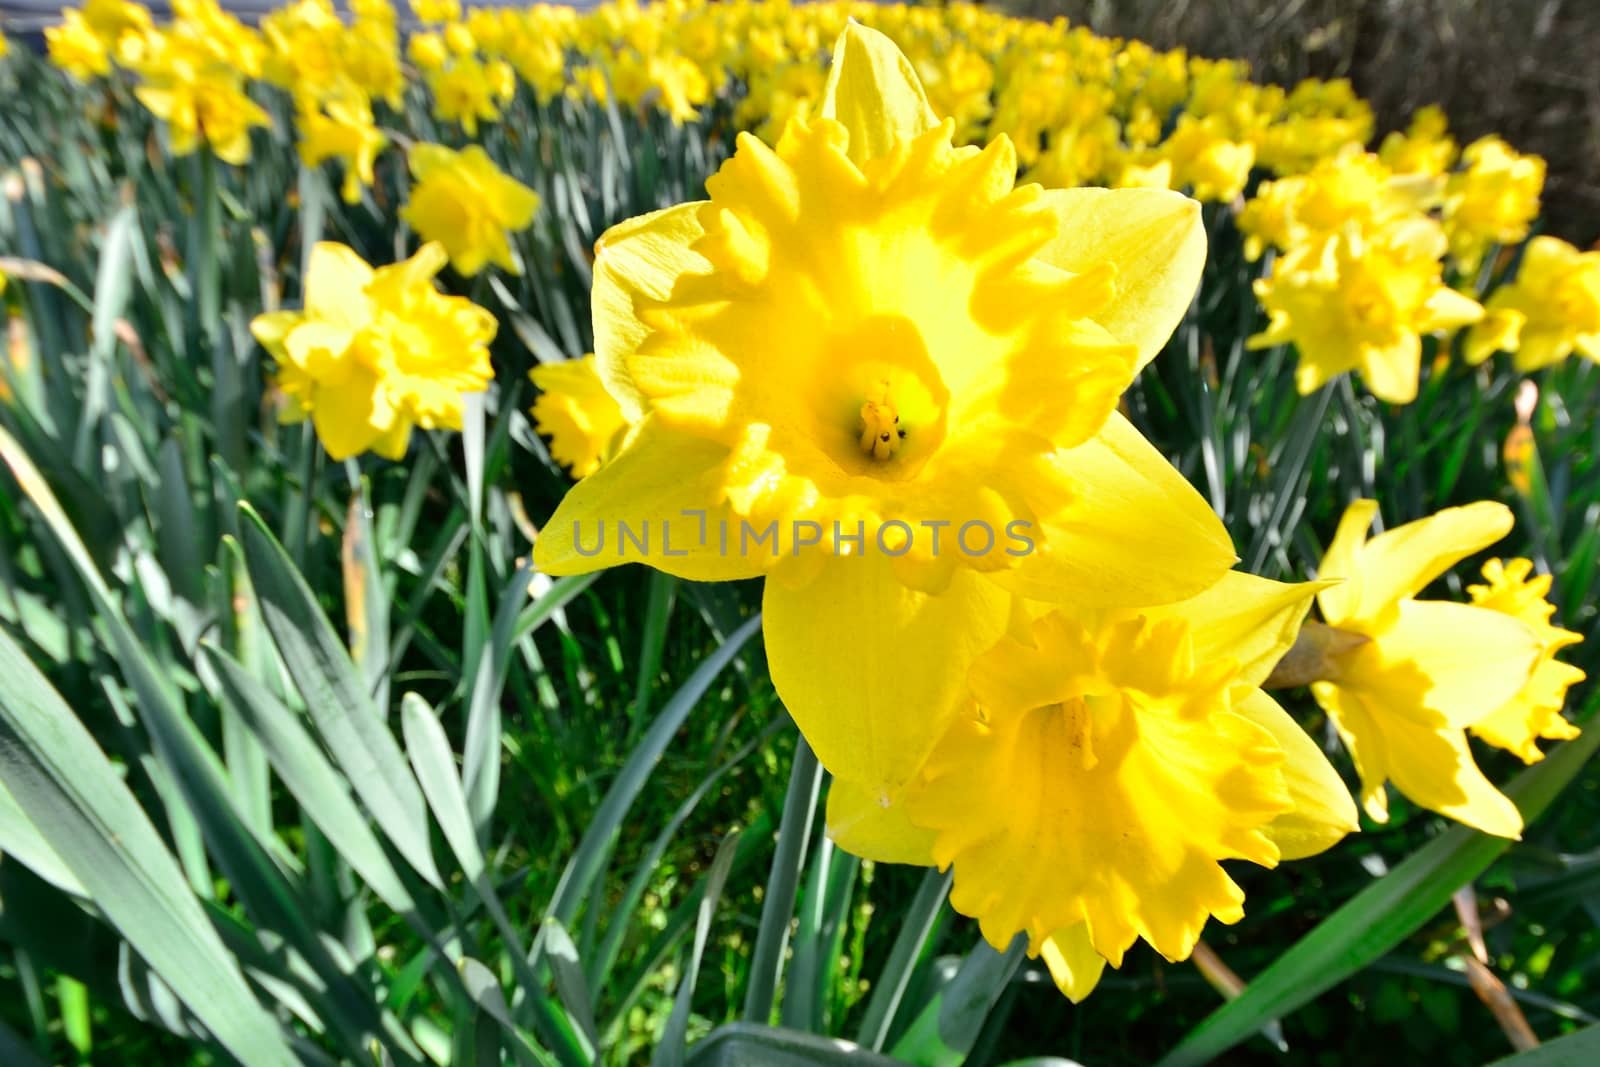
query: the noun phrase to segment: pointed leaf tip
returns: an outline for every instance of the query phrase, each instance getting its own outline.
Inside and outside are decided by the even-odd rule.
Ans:
[[[836,42],[820,113],[822,117],[839,121],[849,131],[848,157],[859,166],[891,152],[897,144],[911,140],[939,123],[911,62],[888,37],[851,19]]]

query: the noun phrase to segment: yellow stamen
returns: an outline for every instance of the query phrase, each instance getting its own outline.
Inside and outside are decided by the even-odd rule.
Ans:
[[[896,407],[885,395],[883,399],[865,401],[860,410],[862,426],[859,442],[862,451],[881,461],[889,460],[898,450],[905,433],[899,426],[900,418]]]

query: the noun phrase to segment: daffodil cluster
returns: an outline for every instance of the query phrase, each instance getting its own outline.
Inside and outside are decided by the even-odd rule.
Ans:
[[[721,99],[737,124],[775,146],[791,119],[814,115],[823,97],[828,46],[851,17],[887,35],[908,59],[936,113],[952,120],[955,146],[1009,139],[1021,178],[1053,189],[1090,185],[1167,188],[1235,207],[1251,258],[1278,251],[1257,291],[1269,321],[1255,345],[1295,344],[1302,392],[1353,370],[1381,400],[1405,404],[1415,397],[1427,338],[1446,338],[1482,319],[1479,286],[1491,250],[1523,241],[1538,210],[1545,164],[1490,136],[1459,150],[1437,108],[1425,108],[1371,153],[1372,112],[1345,81],[1306,80],[1290,89],[1253,83],[1247,65],[1098,37],[1080,27],[1015,19],[980,6],[684,0],[612,0],[581,14],[565,6],[486,7],[413,0],[417,28],[403,39],[390,0],[355,0],[347,23],[328,0],[294,0],[251,29],[222,13],[213,0],[179,0],[171,23],[159,28],[133,0],[91,0],[47,33],[53,61],[83,81],[126,67],[140,80],[139,99],[170,125],[173,151],[186,154],[204,139],[228,163],[249,158],[251,130],[269,121],[253,94],[257,81],[288,93],[294,102],[299,152],[308,165],[339,162],[346,201],[359,200],[390,140],[376,107],[402,108],[408,70],[425,85],[435,119],[470,140],[500,121],[521,87],[543,106],[559,98],[664,114],[675,124],[696,121]],[[1539,304],[1519,368],[1534,370],[1575,350],[1592,354],[1593,303],[1581,278]],[[1518,348],[1528,300],[1515,291],[1494,304],[1466,348],[1470,359]],[[465,259],[507,263],[496,241],[483,241]],[[1538,277],[1553,262],[1547,251],[1530,260]]]
[[[595,363],[539,368],[539,419],[558,459],[585,473],[540,532],[534,559],[549,574],[576,574],[632,560],[701,581],[764,577],[764,631],[773,684],[832,777],[827,824],[840,845],[867,858],[953,869],[952,903],[1001,948],[1020,935],[1076,1000],[1140,938],[1173,960],[1188,956],[1208,919],[1239,920],[1244,896],[1220,863],[1240,858],[1265,866],[1325,849],[1357,826],[1354,802],[1323,754],[1259,686],[1289,648],[1319,586],[1277,583],[1235,572],[1228,534],[1194,490],[1115,409],[1120,393],[1162,346],[1193,297],[1206,249],[1197,203],[1168,189],[1047,189],[1016,183],[1016,147],[1003,135],[984,148],[958,146],[954,119],[938,119],[912,61],[878,32],[847,24],[815,114],[791,119],[774,148],[747,134],[707,188],[709,198],[629,220],[603,235],[594,268]]]

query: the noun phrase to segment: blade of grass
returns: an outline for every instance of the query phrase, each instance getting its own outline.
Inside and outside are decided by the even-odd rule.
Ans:
[[[252,507],[240,505],[242,546],[266,624],[321,736],[345,776],[401,855],[435,888],[444,887],[430,848],[424,799],[397,744],[367,694],[346,651],[298,570]]]
[[[710,932],[710,928],[736,851],[739,833],[735,831],[728,834],[720,844],[705,880],[705,889],[698,906],[693,944],[675,995],[674,1005],[651,1061],[652,1067],[681,1067],[685,1063],[687,1026],[696,981]]]
[[[823,775],[822,768],[803,736],[796,740],[796,749],[778,833],[777,847],[765,888],[761,918],[752,958],[743,1018],[750,1023],[767,1024],[770,1020],[783,967],[794,904],[817,809]]]

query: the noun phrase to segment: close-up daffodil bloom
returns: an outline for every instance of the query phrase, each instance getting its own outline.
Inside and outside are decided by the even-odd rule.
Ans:
[[[1199,596],[1149,612],[1079,612],[1060,607],[1013,631],[973,662],[968,698],[927,760],[893,803],[847,779],[835,778],[828,801],[828,830],[841,847],[868,859],[953,868],[952,907],[978,919],[984,937],[999,950],[1025,931],[1030,955],[1045,960],[1059,988],[1076,1002],[1093,990],[1105,965],[1117,966],[1138,938],[1172,961],[1188,957],[1210,917],[1229,924],[1243,917],[1244,894],[1218,862],[1242,858],[1266,867],[1321,852],[1357,828],[1357,811],[1348,791],[1319,748],[1259,685],[1290,646],[1319,585],[1287,585],[1232,571]]]
[[[1318,606],[1328,627],[1363,639],[1333,657],[1327,676],[1311,685],[1316,700],[1334,722],[1360,773],[1362,806],[1371,818],[1382,823],[1388,819],[1387,780],[1415,804],[1494,835],[1519,837],[1523,821],[1515,805],[1488,781],[1476,764],[1467,742],[1467,730],[1500,712],[1526,690],[1550,642],[1515,611],[1414,597],[1457,562],[1505,537],[1514,523],[1509,509],[1491,501],[1450,508],[1367,539],[1367,532],[1377,514],[1376,502],[1362,500],[1349,505],[1319,569],[1319,578],[1341,580],[1317,592]]]
[[[1188,483],[1113,408],[1135,373],[1159,351],[1193,296],[1205,252],[1197,203],[1169,191],[1016,188],[1016,156],[1004,137],[982,149],[953,147],[951,124],[935,118],[909,63],[885,37],[853,23],[842,33],[818,116],[791,122],[775,150],[746,134],[708,187],[709,197],[614,226],[599,242],[592,299],[598,369],[632,428],[615,457],[568,493],[535,545],[536,564],[551,574],[580,573],[636,559],[688,579],[718,580],[766,576],[765,635],[775,685],[824,764],[838,774],[894,791],[921,762],[955,711],[969,662],[1004,631],[1013,594],[1092,607],[1170,603],[1213,584],[1235,558],[1225,529]],[[584,532],[621,519],[669,533],[672,553],[580,552]],[[713,531],[776,528],[772,550],[732,545]],[[1033,550],[1002,551],[1004,532],[1025,528]],[[975,523],[995,539],[957,541],[960,526]]]

